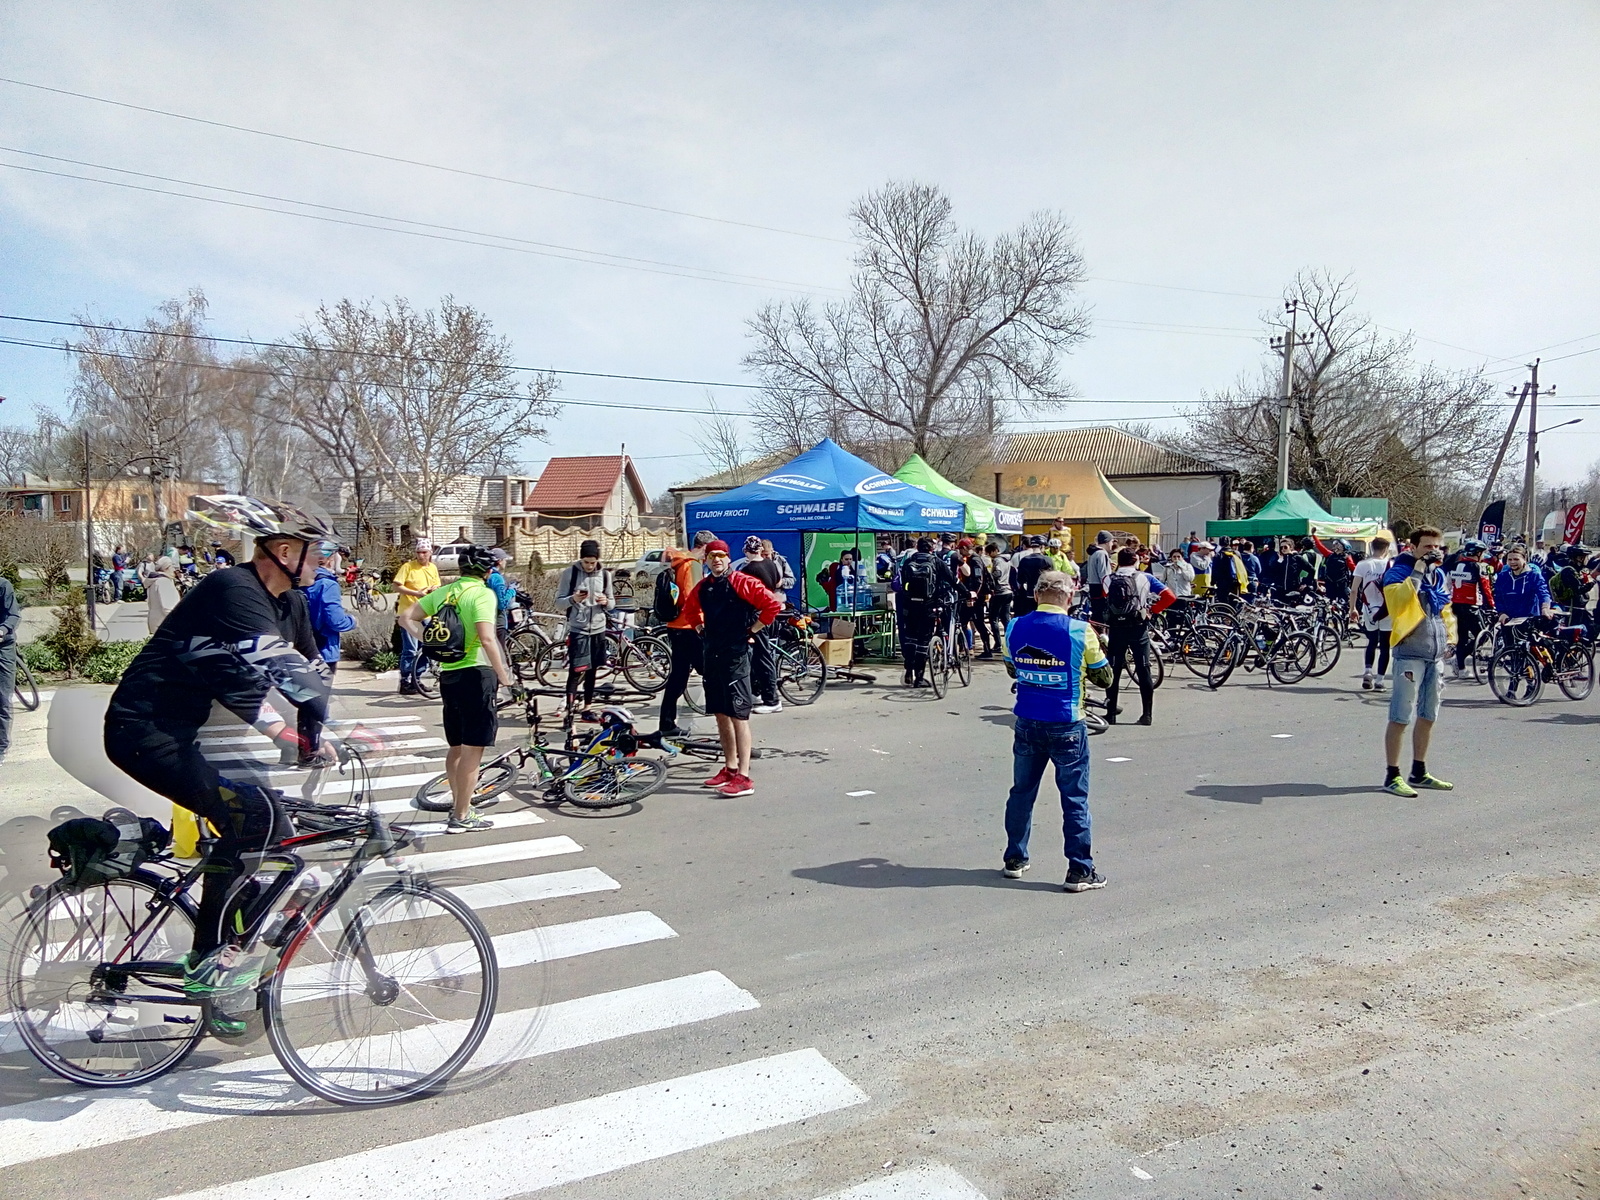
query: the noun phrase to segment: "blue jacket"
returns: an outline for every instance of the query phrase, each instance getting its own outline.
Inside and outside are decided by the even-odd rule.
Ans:
[[[508,612],[515,603],[516,588],[503,574],[500,570],[496,569],[485,576],[485,583],[495,595],[497,600],[497,611],[502,614]]]
[[[316,637],[320,655],[326,663],[337,663],[340,657],[341,634],[355,628],[357,622],[343,609],[341,589],[337,578],[329,568],[320,567],[312,584],[306,590],[311,626]]]
[[[1547,580],[1537,566],[1530,565],[1519,575],[1513,574],[1509,566],[1503,567],[1495,578],[1493,587],[1496,606],[1502,615],[1512,618],[1519,618],[1540,615],[1544,605],[1552,603]]]
[[[1261,578],[1262,566],[1260,559],[1253,553],[1241,552],[1239,556],[1247,572],[1250,589],[1254,591],[1258,586]]]
[[[1398,583],[1410,583],[1416,590],[1426,618],[1401,641],[1393,646],[1395,656],[1437,661],[1445,656],[1448,644],[1445,626],[1441,615],[1449,602],[1447,578],[1441,566],[1425,566],[1422,576],[1414,575],[1418,561],[1412,553],[1401,553],[1392,559],[1383,577],[1381,586],[1385,588]]]
[[[1110,670],[1096,633],[1087,622],[1070,617],[1065,611],[1048,604],[1012,620],[1007,626],[1004,649],[1006,660],[1014,667],[1017,683],[1017,697],[1014,709],[1016,716],[1044,722],[1073,723],[1083,720],[1084,678],[1088,671]]]

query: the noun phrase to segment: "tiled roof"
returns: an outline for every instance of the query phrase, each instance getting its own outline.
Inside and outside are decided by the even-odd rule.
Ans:
[[[1224,473],[1228,468],[1113,427],[1102,426],[1058,431],[1011,435],[1006,440],[1000,461],[1014,463],[1083,461],[1092,463],[1111,479],[1133,476]]]
[[[552,457],[525,501],[525,509],[546,513],[596,513],[602,510],[625,469],[642,511],[648,511],[648,501],[630,458],[621,455]]]

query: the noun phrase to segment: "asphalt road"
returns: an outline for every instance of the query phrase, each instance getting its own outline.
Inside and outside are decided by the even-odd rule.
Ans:
[[[650,1197],[866,1197],[1555,1196],[1600,1194],[1600,960],[1592,750],[1600,700],[1504,709],[1482,687],[1449,687],[1429,766],[1458,788],[1404,802],[1380,792],[1383,707],[1343,664],[1323,680],[1268,691],[1254,675],[1212,694],[1179,670],[1158,694],[1155,728],[1121,727],[1091,741],[1096,855],[1108,889],[1064,895],[1054,793],[1046,780],[1029,876],[1001,878],[1001,810],[1010,775],[1008,681],[991,665],[945,700],[883,688],[832,688],[817,705],[757,719],[756,795],[727,801],[698,788],[699,764],[674,766],[671,786],[638,809],[594,817],[520,798],[497,809],[529,823],[431,843],[429,852],[570,838],[579,849],[441,873],[463,884],[561,874],[567,895],[480,910],[508,947],[532,927],[545,952],[503,972],[502,1013],[544,1009],[534,1040],[447,1096],[371,1113],[309,1105],[267,1070],[242,1082],[206,1064],[268,1053],[264,1041],[203,1051],[150,1095],[90,1094],[54,1083],[20,1054],[1,1058],[0,1159],[8,1194],[31,1197],[245,1195]],[[436,712],[365,685],[343,698],[406,741],[435,737]]]

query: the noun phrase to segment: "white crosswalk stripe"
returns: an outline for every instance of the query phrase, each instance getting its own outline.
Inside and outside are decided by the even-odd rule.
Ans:
[[[433,850],[425,849],[407,859],[421,864],[430,872],[527,860],[536,858],[581,852],[582,847],[566,835],[544,838],[501,842],[455,850]],[[426,845],[448,844],[432,838]]]
[[[545,823],[545,818],[536,813],[525,811],[495,814],[491,816],[494,830],[500,830],[523,827]],[[441,814],[430,820],[394,823],[399,827],[419,836],[440,835],[446,833],[447,817]]]
[[[244,745],[248,744],[265,746],[271,744],[271,740],[264,735],[253,731],[232,731],[224,733],[211,734],[203,731],[198,739],[203,746]],[[406,719],[407,723],[383,727],[381,732],[385,738],[399,734],[423,734],[426,728],[414,719]]]
[[[173,1073],[135,1095],[102,1094],[86,1101],[80,1092],[0,1109],[0,1168],[217,1121],[285,1111],[309,1100],[290,1080],[272,1056],[262,1056],[199,1071]],[[759,1007],[754,997],[715,971],[498,1015],[469,1070],[477,1070],[601,1042],[710,1019]]]
[[[467,1179],[474,1200],[499,1200],[587,1178],[864,1102],[868,1097],[812,1048],[711,1070],[520,1115],[185,1194],[181,1200],[315,1200],[336,1194],[341,1200],[391,1200],[401,1185],[408,1200],[457,1200]]]

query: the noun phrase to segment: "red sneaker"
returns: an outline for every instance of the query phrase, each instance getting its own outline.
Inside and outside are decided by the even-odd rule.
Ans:
[[[704,781],[702,786],[713,788],[720,788],[736,777],[734,772],[725,766],[713,776]]]
[[[717,790],[725,797],[740,797],[754,793],[753,783],[749,777],[741,774],[735,774]]]

